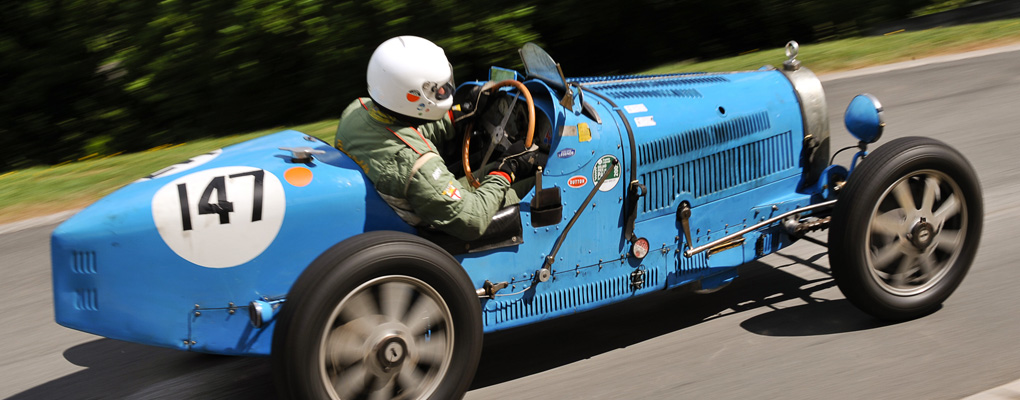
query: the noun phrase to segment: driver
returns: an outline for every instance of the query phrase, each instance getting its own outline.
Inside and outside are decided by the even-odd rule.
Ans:
[[[342,113],[334,145],[358,164],[373,183],[378,193],[405,222],[417,227],[437,229],[463,240],[472,240],[482,236],[497,210],[518,203],[520,199],[511,187],[517,177],[527,176],[535,165],[534,151],[521,151],[503,158],[497,167],[482,178],[480,187],[474,189],[457,179],[448,169],[440,154],[444,154],[442,146],[456,137],[452,112],[454,84],[452,67],[442,49],[427,39],[413,36],[401,36],[387,40],[377,47],[369,61],[367,75],[369,97],[356,98]]]

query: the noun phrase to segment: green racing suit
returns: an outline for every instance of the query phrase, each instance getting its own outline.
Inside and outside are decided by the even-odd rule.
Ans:
[[[403,220],[414,226],[437,229],[464,240],[472,240],[482,235],[496,212],[503,207],[519,203],[520,200],[507,179],[499,175],[487,175],[482,178],[480,187],[475,189],[458,179],[450,172],[440,154],[442,145],[450,143],[457,135],[449,112],[442,120],[428,122],[416,127],[403,124],[382,110],[369,98],[359,98],[351,103],[342,113],[335,139],[334,146],[343,152],[359,165],[374,185],[377,192]]]

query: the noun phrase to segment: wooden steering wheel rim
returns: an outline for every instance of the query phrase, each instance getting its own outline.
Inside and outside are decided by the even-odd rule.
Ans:
[[[532,147],[535,128],[535,111],[534,102],[529,90],[521,82],[514,80],[505,80],[495,84],[490,90],[496,90],[503,87],[512,86],[518,89],[524,96],[527,104],[528,114],[528,121],[527,130],[525,138],[525,147],[528,148]],[[469,160],[470,140],[473,123],[468,123],[464,135],[462,151],[462,162],[465,175],[470,185],[474,188],[478,188],[481,184],[473,175],[470,165]]]

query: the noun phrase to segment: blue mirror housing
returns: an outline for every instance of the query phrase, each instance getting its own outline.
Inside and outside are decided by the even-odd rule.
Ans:
[[[861,141],[867,143],[873,143],[880,139],[885,123],[882,117],[883,108],[877,97],[866,93],[858,95],[851,101],[846,110],[844,120],[847,130],[855,137]]]

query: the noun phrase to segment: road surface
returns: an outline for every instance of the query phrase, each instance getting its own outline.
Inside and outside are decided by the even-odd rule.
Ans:
[[[1020,236],[1020,50],[866,74],[831,75],[825,82],[835,149],[855,143],[842,126],[842,110],[855,93],[870,92],[882,101],[888,126],[882,142],[906,135],[926,135],[950,143],[972,161],[982,182],[986,212],[983,241],[971,273],[941,310],[920,320],[888,325],[865,315],[846,302],[831,279],[824,247],[806,241],[741,269],[741,277],[729,287],[711,295],[669,292],[539,325],[488,336],[480,369],[467,399],[664,399],[687,398],[740,399],[958,399],[1020,379],[1020,270],[1018,245],[1012,241]],[[120,342],[66,329],[53,323],[47,244],[52,224],[0,235],[0,355],[0,397],[14,399],[142,399],[165,398],[274,399],[268,360],[193,354]],[[850,152],[844,152],[839,161],[846,164]]]

